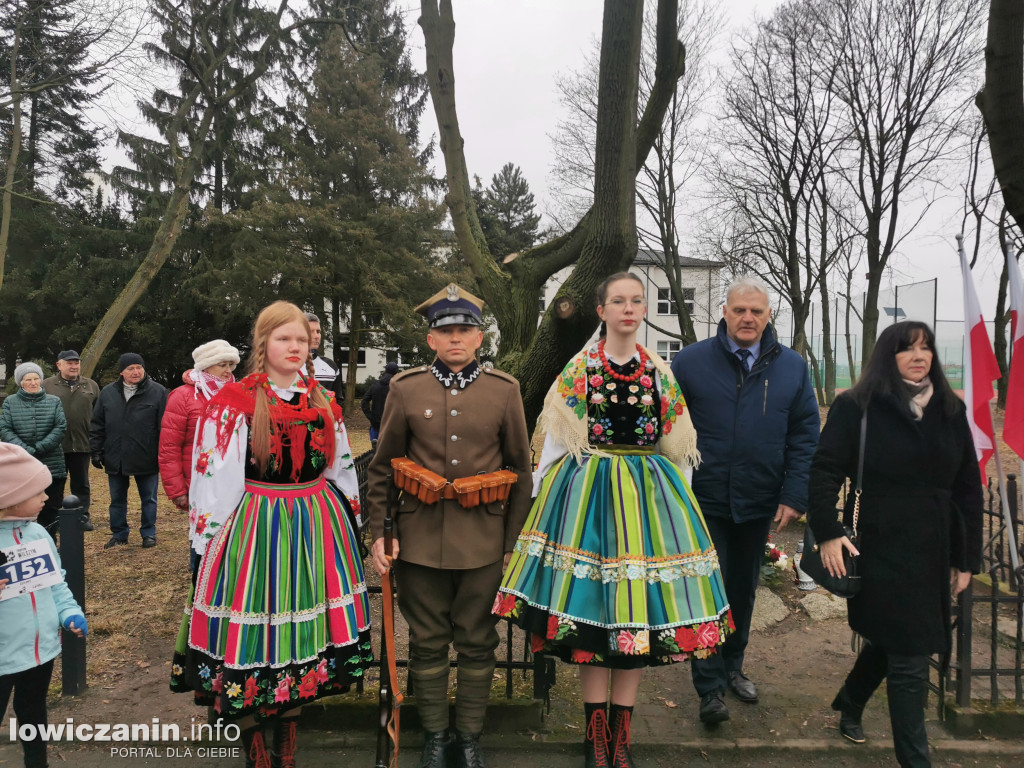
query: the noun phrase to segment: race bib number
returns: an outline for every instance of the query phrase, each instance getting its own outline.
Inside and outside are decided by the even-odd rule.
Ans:
[[[58,584],[64,579],[56,565],[52,550],[46,541],[37,540],[3,549],[7,560],[0,568],[0,579],[6,579],[9,583],[3,587],[0,597],[2,601]]]

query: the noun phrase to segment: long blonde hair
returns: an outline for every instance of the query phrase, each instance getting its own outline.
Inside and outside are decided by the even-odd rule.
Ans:
[[[273,331],[283,325],[293,322],[299,322],[307,332],[307,338],[311,338],[311,330],[304,312],[297,306],[287,301],[277,301],[266,307],[259,313],[253,328],[251,343],[251,354],[248,364],[248,373],[264,373],[268,340]],[[270,453],[271,423],[265,388],[261,387],[256,389],[254,410],[250,432],[252,453],[257,462],[261,473],[265,472]],[[308,397],[310,405],[323,412],[327,434],[334,436],[334,420],[326,395],[315,379],[312,352],[308,349],[306,365],[308,379],[311,384]]]

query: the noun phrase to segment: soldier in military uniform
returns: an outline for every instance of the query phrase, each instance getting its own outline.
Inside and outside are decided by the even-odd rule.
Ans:
[[[393,548],[399,607],[410,628],[410,672],[426,737],[420,768],[446,768],[452,751],[458,768],[484,768],[479,742],[495,664],[494,652],[500,640],[491,610],[502,574],[529,510],[531,490],[530,446],[518,381],[507,373],[479,366],[474,355],[482,343],[481,300],[452,283],[415,309],[428,320],[427,342],[437,355],[433,364],[406,371],[392,378],[375,455],[369,469],[368,510],[373,537],[372,556],[380,574],[387,568],[382,528],[392,459],[404,457],[450,481],[506,469],[518,476],[505,501],[465,508],[448,493],[431,505],[406,492],[400,498]],[[453,643],[458,659],[454,738],[450,735],[448,703],[449,647]]]

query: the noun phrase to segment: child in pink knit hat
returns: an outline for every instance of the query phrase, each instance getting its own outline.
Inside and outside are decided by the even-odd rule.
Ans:
[[[39,726],[47,724],[46,699],[55,657],[60,653],[60,626],[82,638],[89,631],[82,609],[76,602],[63,578],[64,573],[53,540],[43,527],[35,521],[47,497],[46,490],[52,480],[49,469],[19,446],[0,442],[0,712],[5,711],[12,692],[14,696],[14,710],[26,768],[43,768],[47,765],[46,744],[39,736]],[[22,740],[22,726],[33,725],[34,738]]]

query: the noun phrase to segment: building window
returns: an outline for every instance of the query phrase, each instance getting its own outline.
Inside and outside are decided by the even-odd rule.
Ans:
[[[670,365],[676,353],[681,350],[682,346],[681,342],[677,340],[671,341],[657,341],[657,354]]]
[[[671,289],[667,287],[662,288],[658,287],[657,315],[677,315],[677,309],[671,295]],[[682,291],[684,302],[688,312],[692,315],[695,307],[695,289],[683,287]]]
[[[340,369],[347,366],[349,362],[349,348],[342,348],[338,350],[338,357],[336,361]],[[366,365],[366,350],[363,348],[359,348],[357,355],[357,367],[363,367]]]
[[[363,313],[363,328],[370,329],[379,328],[383,326],[383,320],[382,313],[378,311],[372,311],[370,312]]]

